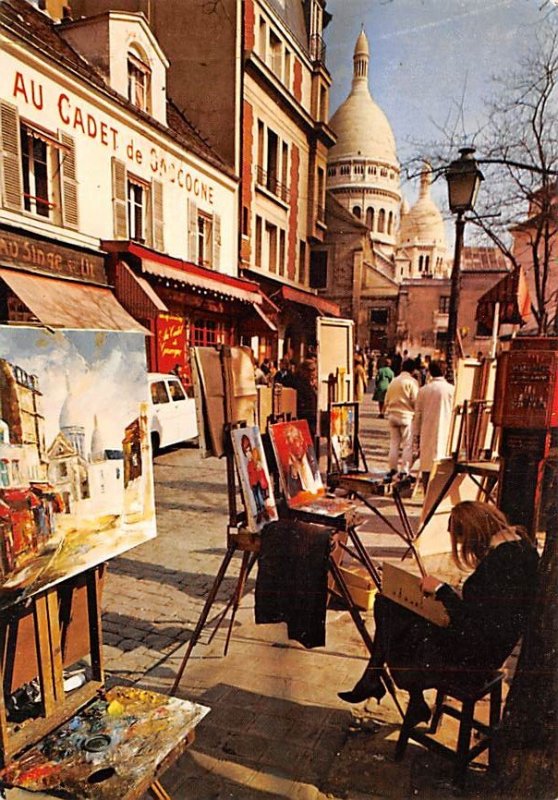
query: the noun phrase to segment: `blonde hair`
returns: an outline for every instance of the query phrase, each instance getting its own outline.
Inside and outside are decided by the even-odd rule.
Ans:
[[[495,506],[486,502],[472,501],[463,501],[453,508],[450,515],[449,528],[452,546],[452,555],[455,562],[459,567],[475,568],[486,556],[490,548],[492,538],[500,532],[505,531],[518,535],[522,539],[530,539],[526,530],[520,526],[511,526],[504,513]]]

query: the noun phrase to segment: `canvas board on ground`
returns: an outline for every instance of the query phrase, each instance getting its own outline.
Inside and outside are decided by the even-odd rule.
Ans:
[[[147,414],[148,388],[144,335],[140,333],[78,330],[48,330],[43,328],[0,326],[0,605],[12,602],[15,596],[46,588],[103,562],[156,535],[152,463]]]

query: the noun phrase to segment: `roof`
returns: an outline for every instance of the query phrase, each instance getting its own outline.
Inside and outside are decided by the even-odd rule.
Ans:
[[[303,5],[302,2],[296,2],[280,0],[267,0],[268,5],[282,21],[286,27],[292,34],[304,50],[308,53],[308,35]]]
[[[163,125],[148,114],[139,109],[109,86],[100,71],[88,61],[58,33],[64,23],[56,23],[48,16],[34,7],[26,0],[3,0],[0,4],[0,26],[9,36],[23,41],[36,50],[42,55],[53,60],[59,68],[66,69],[78,75],[81,80],[107,95],[115,102],[146,122],[151,127],[167,135],[186,149],[232,177],[234,173],[210,146],[199,131],[190,123],[184,113],[170,99],[167,104],[167,112],[168,126]]]
[[[462,251],[461,260],[461,272],[468,272],[483,273],[490,272],[511,272],[511,266],[508,260],[498,248],[494,247],[475,247],[465,246]]]

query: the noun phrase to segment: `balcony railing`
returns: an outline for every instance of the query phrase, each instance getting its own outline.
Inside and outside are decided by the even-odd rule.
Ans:
[[[312,34],[309,40],[310,58],[313,63],[317,63],[325,65],[326,57],[326,45],[321,35],[317,34]]]
[[[265,188],[284,202],[287,203],[289,199],[289,187],[279,181],[273,173],[269,173],[260,166],[257,166],[256,171],[256,180],[257,184]]]

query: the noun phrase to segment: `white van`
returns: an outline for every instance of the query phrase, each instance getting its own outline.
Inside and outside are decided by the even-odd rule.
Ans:
[[[179,378],[171,374],[155,373],[149,373],[150,417],[149,421],[152,446],[154,454],[163,447],[196,439],[198,434],[194,396],[189,397]]]

